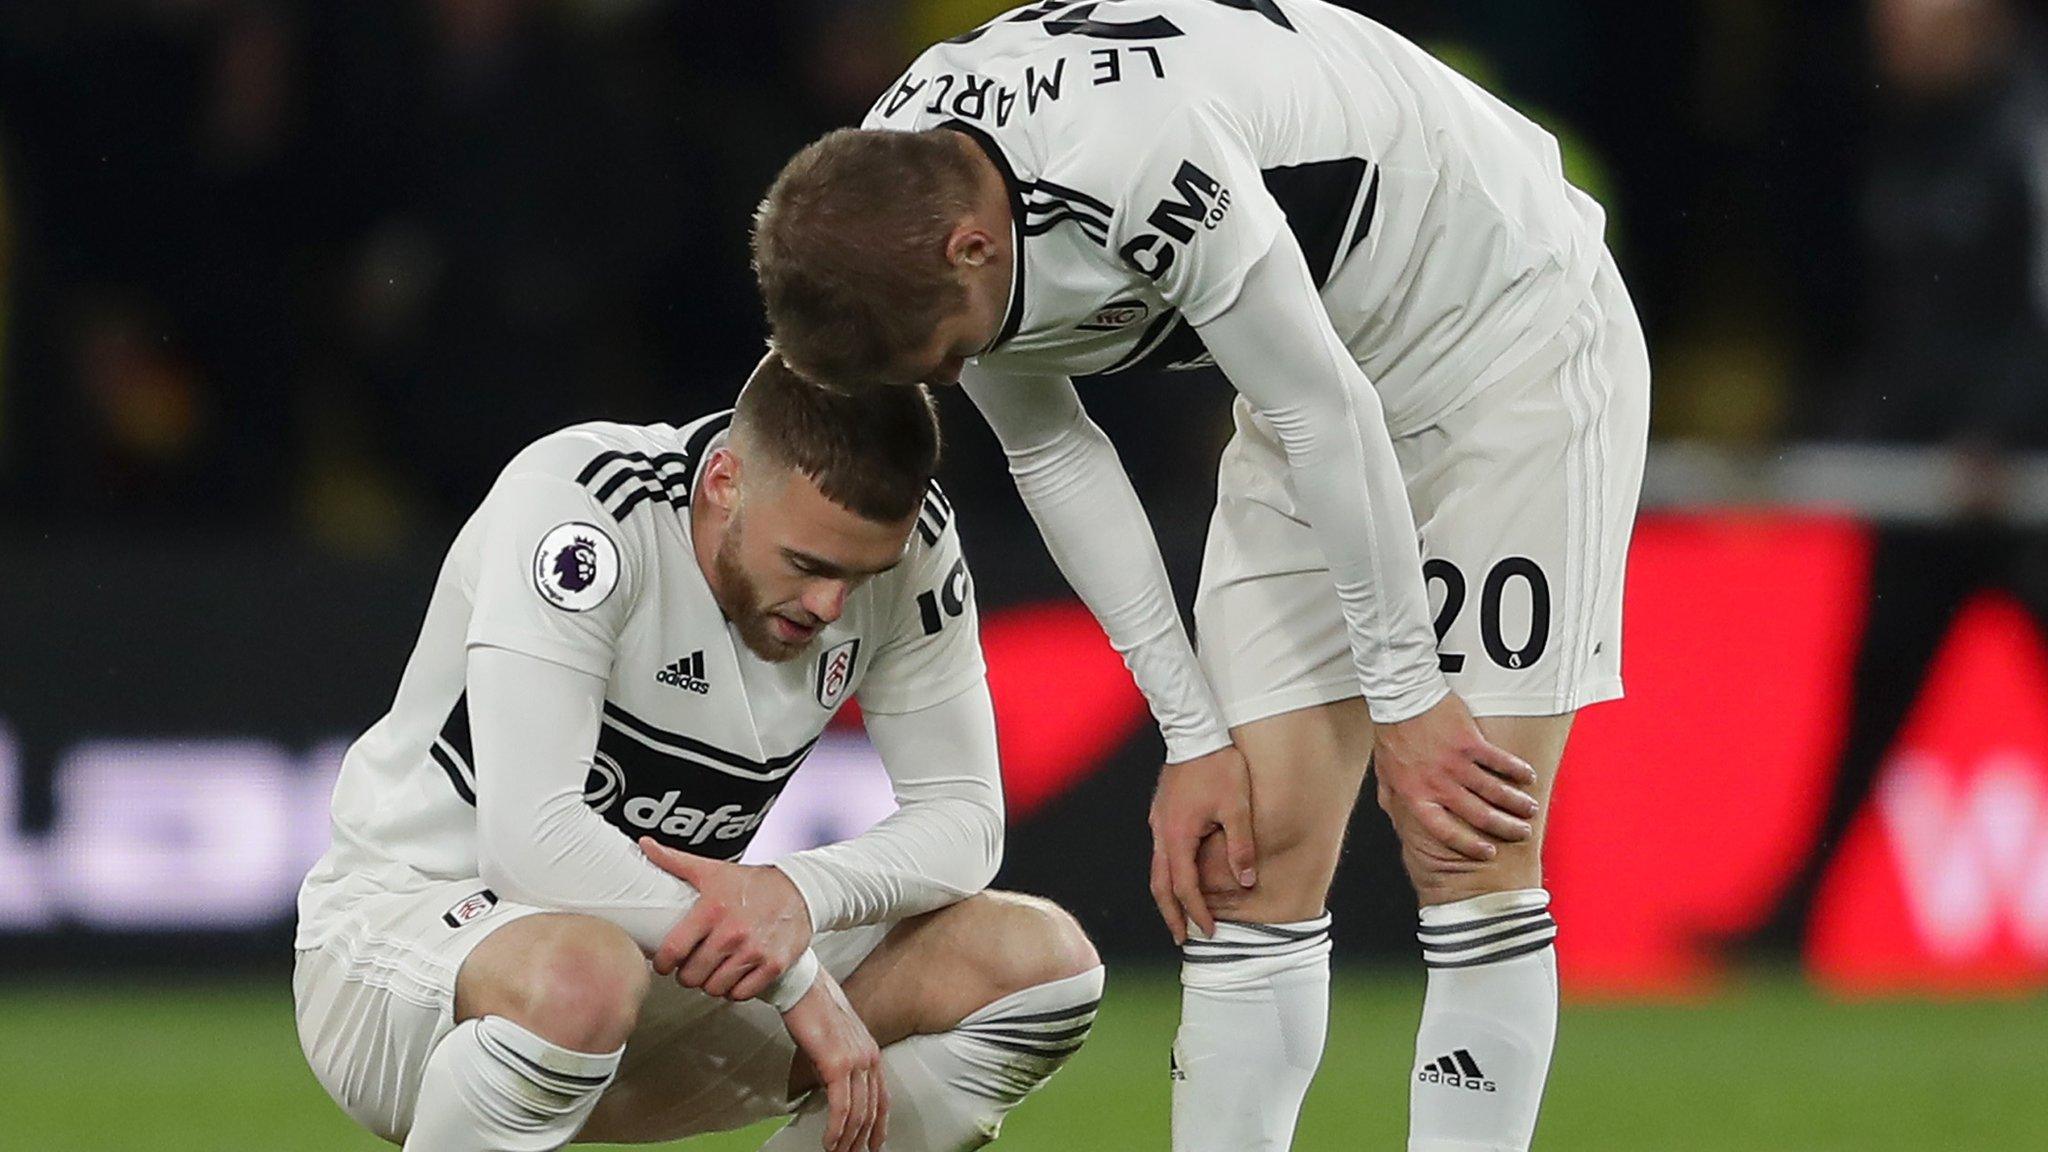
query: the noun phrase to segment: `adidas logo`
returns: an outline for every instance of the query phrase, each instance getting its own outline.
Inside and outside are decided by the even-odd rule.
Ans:
[[[1461,1048],[1424,1065],[1416,1073],[1419,1082],[1490,1093],[1498,1091],[1496,1083],[1486,1078],[1476,1061],[1468,1050]]]
[[[709,685],[705,675],[704,652],[700,649],[685,658],[677,660],[657,672],[656,679],[663,684],[700,694],[708,693]]]

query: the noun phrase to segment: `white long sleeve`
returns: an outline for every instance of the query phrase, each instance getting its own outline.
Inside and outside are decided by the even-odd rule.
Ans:
[[[899,809],[860,836],[836,844],[794,853],[775,862],[804,895],[817,930],[837,929],[904,918],[940,908],[984,889],[1002,861],[1004,812],[993,709],[985,680],[969,689],[939,703],[903,714],[865,712],[866,729],[890,777]]]
[[[602,678],[544,659],[489,646],[472,645],[467,655],[467,694],[475,764],[479,876],[501,896],[521,903],[598,917],[622,928],[650,955],[697,900],[696,889],[652,865],[635,845],[585,804],[582,792],[598,737],[605,686]],[[817,969],[809,951],[762,998],[784,1009],[807,989]]]
[[[964,370],[961,382],[1003,445],[1015,483],[1063,575],[1102,625],[1148,701],[1165,739],[1168,762],[1183,762],[1227,746],[1230,738],[1180,617],[1152,527],[1112,444],[1083,410],[1071,381],[1065,376],[1022,376],[996,372],[977,364]]]
[[[1272,426],[1286,452],[1295,493],[1325,554],[1348,627],[1355,669],[1376,723],[1400,722],[1430,709],[1450,691],[1439,668],[1414,520],[1377,393],[1329,323],[1305,260],[1292,233],[1282,228],[1263,257],[1253,265],[1233,303],[1198,330],[1220,369]]]

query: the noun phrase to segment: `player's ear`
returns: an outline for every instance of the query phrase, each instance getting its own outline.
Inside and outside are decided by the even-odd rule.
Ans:
[[[705,464],[695,497],[708,501],[711,506],[729,515],[737,505],[741,478],[742,460],[728,445],[721,445],[713,450]]]
[[[954,267],[979,268],[991,263],[996,254],[994,235],[971,219],[956,225],[948,237],[946,251],[948,262]]]

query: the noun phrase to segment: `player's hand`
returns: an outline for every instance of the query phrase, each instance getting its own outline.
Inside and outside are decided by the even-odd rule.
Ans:
[[[1250,775],[1244,756],[1232,745],[1207,755],[1163,768],[1149,817],[1153,843],[1149,887],[1159,911],[1176,943],[1185,943],[1187,924],[1192,920],[1205,935],[1213,935],[1216,925],[1201,888],[1196,856],[1203,838],[1221,829],[1232,876],[1244,889],[1256,885],[1256,849],[1252,833]]]
[[[781,1018],[803,1059],[809,1063],[827,1097],[828,1119],[822,1147],[829,1152],[880,1152],[885,1142],[889,1101],[878,1044],[847,1001],[836,979],[822,969],[811,989]]]
[[[785,972],[810,944],[813,932],[809,909],[797,887],[775,867],[728,863],[675,850],[643,836],[638,844],[652,863],[696,888],[700,899],[669,933],[653,958],[653,967],[660,975],[674,975],[679,984],[736,1002],[754,998]]]
[[[1380,805],[1389,815],[1406,848],[1443,860],[1484,863],[1496,856],[1498,843],[1528,841],[1539,805],[1525,789],[1537,783],[1536,771],[1519,758],[1488,741],[1459,697],[1453,692],[1429,710],[1409,720],[1377,727],[1373,755]]]

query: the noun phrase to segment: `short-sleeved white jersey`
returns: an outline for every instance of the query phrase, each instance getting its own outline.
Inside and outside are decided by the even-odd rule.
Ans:
[[[854,697],[870,713],[908,713],[954,698],[984,677],[968,573],[947,501],[934,484],[901,563],[852,591],[841,618],[825,628],[800,658],[772,664],[747,651],[714,599],[693,549],[687,507],[700,470],[729,427],[730,412],[684,426],[587,423],[542,438],[515,457],[450,548],[391,710],[347,751],[332,804],[332,846],[301,889],[299,947],[314,946],[332,926],[333,912],[359,889],[478,876],[476,783],[465,696],[467,648],[484,644],[547,659],[606,679],[603,721],[586,780],[584,801],[622,833],[723,860],[740,857],[770,807],[844,701]]]
[[[1375,385],[1395,436],[1422,426],[1536,355],[1580,306],[1600,261],[1604,220],[1599,207],[1564,181],[1554,137],[1389,29],[1320,0],[1064,0],[1027,5],[926,51],[872,108],[866,127],[911,130],[951,125],[976,138],[1009,180],[1020,255],[1006,323],[988,355],[1007,371],[1093,375],[1143,367],[1198,367],[1210,362],[1194,329],[1225,310],[1280,226],[1290,227],[1306,256],[1335,329]]]

